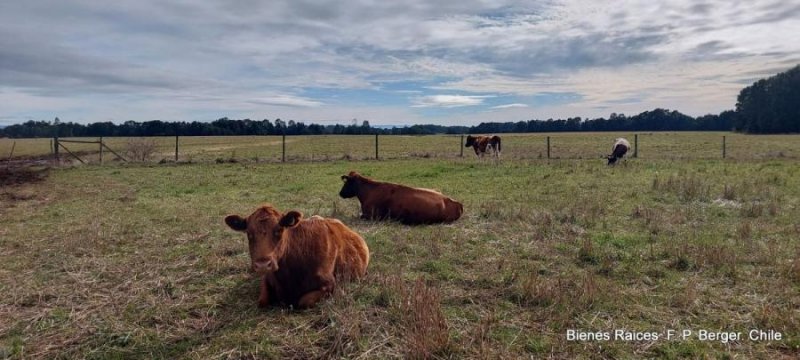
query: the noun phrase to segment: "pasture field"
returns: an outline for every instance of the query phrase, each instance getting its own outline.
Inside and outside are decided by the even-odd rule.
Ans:
[[[760,159],[800,158],[800,135],[749,135],[721,132],[639,132],[638,156],[647,159],[717,159],[722,157],[722,137],[726,135],[726,158],[762,160]],[[596,159],[607,155],[615,137],[627,137],[633,145],[634,133],[603,132],[599,133],[548,133],[502,134],[504,157],[519,159],[547,159],[547,136],[551,142],[551,159]],[[212,136],[208,137],[179,137],[179,162],[228,162],[235,161],[280,162],[282,154],[282,136]],[[319,161],[375,159],[375,135],[322,135],[318,136],[286,136],[286,161]],[[427,158],[452,158],[461,155],[460,135],[438,135],[416,136],[380,135],[379,140],[379,158],[384,159]],[[51,139],[0,139],[0,159],[8,158],[13,146],[15,158],[43,157],[51,154]],[[130,139],[152,141],[154,148],[150,161],[174,161],[175,137],[126,138],[122,137],[108,137],[103,140],[113,150],[125,156]],[[69,150],[80,154],[84,161],[99,162],[99,146],[95,144],[63,143]],[[97,141],[99,138],[61,138],[67,140]],[[106,151],[104,161],[114,161],[114,156]],[[475,156],[470,147],[463,151],[465,156]],[[64,159],[72,159],[65,151],[61,150]]]
[[[335,161],[278,164],[257,162],[87,166],[28,171],[2,183],[0,203],[0,358],[156,358],[179,359],[240,358],[632,358],[795,358],[800,350],[800,168],[796,158],[682,160],[681,156],[631,159],[618,167],[606,167],[603,159],[551,160],[510,156],[502,161],[480,160],[465,151],[465,158],[419,158],[375,161]],[[258,281],[248,273],[249,261],[245,236],[227,229],[222,220],[229,213],[248,214],[263,201],[287,210],[339,218],[365,237],[372,255],[367,278],[338,288],[333,298],[308,311],[256,307]],[[352,169],[381,180],[437,189],[465,203],[465,216],[453,224],[409,227],[393,223],[359,220],[357,199],[339,199],[340,177]],[[659,340],[625,341],[567,341],[569,329],[597,332],[620,330],[660,333]],[[741,332],[739,341],[700,341],[696,336],[699,330]],[[750,329],[780,331],[780,341],[752,341],[747,338]],[[693,330],[695,336],[684,341],[664,339],[668,330]],[[509,137],[506,153],[514,151],[514,137]]]

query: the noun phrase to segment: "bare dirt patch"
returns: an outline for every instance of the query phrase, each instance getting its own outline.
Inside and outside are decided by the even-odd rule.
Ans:
[[[24,184],[41,182],[48,176],[49,168],[41,161],[28,160],[30,161],[16,161],[6,162],[0,169],[0,186],[4,187]]]

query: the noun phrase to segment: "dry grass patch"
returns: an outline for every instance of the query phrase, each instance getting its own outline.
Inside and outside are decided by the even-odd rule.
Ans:
[[[382,283],[384,287],[376,302],[387,306],[390,315],[398,327],[395,335],[400,343],[403,358],[426,359],[444,357],[455,350],[450,337],[449,326],[441,306],[441,294],[436,288],[428,285],[421,277],[411,284],[395,276],[383,279]]]
[[[146,138],[129,138],[125,146],[125,153],[127,159],[140,162],[145,162],[150,160],[157,151],[158,145],[154,139]]]
[[[661,192],[667,192],[675,195],[683,201],[707,200],[710,192],[710,187],[698,174],[692,173],[693,174],[671,175],[666,178],[656,177],[653,179],[651,188],[656,191]]]

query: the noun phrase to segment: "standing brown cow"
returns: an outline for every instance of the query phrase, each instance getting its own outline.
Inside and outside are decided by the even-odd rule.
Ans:
[[[301,308],[308,308],[333,291],[337,281],[359,278],[365,275],[369,259],[369,250],[363,238],[338,220],[313,216],[306,220],[298,210],[282,214],[269,204],[257,208],[247,219],[237,215],[230,215],[225,218],[225,222],[231,229],[246,233],[248,239],[252,270],[262,277],[260,284],[259,308],[281,303]]]
[[[456,221],[464,213],[462,204],[434,190],[410,187],[391,183],[379,182],[352,171],[347,175],[341,176],[344,184],[340,192],[341,198],[348,198],[357,197],[361,204],[362,218],[379,220],[388,218],[397,220],[405,224],[426,224]]]
[[[472,146],[477,156],[483,157],[487,150],[491,150],[494,157],[499,157],[501,152],[501,138],[498,136],[481,136],[483,135],[476,136],[468,135],[465,143],[465,147],[469,147]]]

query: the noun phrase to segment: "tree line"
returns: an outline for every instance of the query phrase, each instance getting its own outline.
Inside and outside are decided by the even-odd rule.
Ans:
[[[20,124],[11,125],[0,130],[6,137],[19,138],[52,137],[57,135],[61,137],[140,136],[222,136],[245,135],[313,135],[334,134],[361,135],[365,134],[408,135],[482,133],[597,131],[708,131],[730,130],[732,126],[732,112],[728,111],[718,115],[707,115],[696,118],[674,111],[657,109],[629,117],[621,114],[612,114],[608,119],[602,118],[584,120],[580,118],[536,120],[500,123],[492,122],[482,123],[476,126],[447,126],[430,124],[388,128],[372,127],[367,120],[360,124],[342,125],[323,125],[277,119],[273,121],[267,119],[259,120],[244,119],[238,120],[223,118],[210,122],[168,122],[157,120],[141,122],[129,121],[119,124],[104,122],[88,124],[54,121],[30,121]]]
[[[677,111],[658,108],[631,116],[613,113],[607,118],[583,119],[579,117],[563,119],[532,120],[513,122],[485,122],[475,126],[448,126],[428,124],[389,128],[373,127],[366,121],[349,125],[333,125],[307,124],[301,121],[234,119],[223,118],[210,122],[168,122],[157,120],[141,122],[129,121],[119,124],[104,122],[85,124],[69,122],[63,123],[57,118],[53,121],[29,121],[0,129],[0,136],[17,138],[53,137],[146,136],[220,136],[243,135],[307,135],[340,134],[358,135],[369,134],[414,135],[437,134],[556,132],[591,131],[727,131],[731,130],[748,133],[771,133],[800,132],[800,65],[787,71],[759,81],[743,89],[738,96],[735,110],[729,110],[716,114],[692,117]]]

